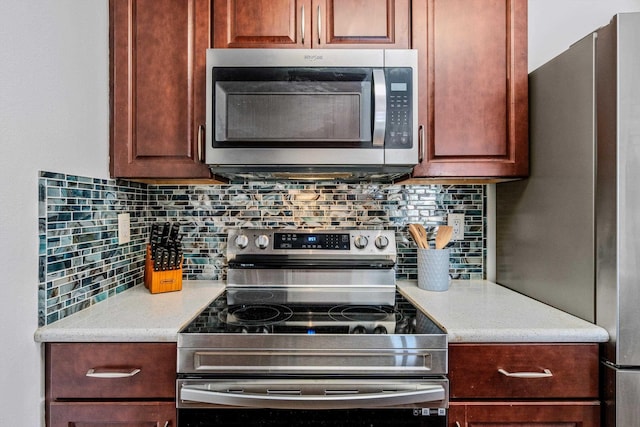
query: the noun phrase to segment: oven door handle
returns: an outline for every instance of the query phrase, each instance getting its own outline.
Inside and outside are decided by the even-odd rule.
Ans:
[[[375,392],[362,392],[357,386],[336,388],[328,387],[319,387],[323,391],[312,390],[309,394],[298,386],[286,387],[279,387],[258,392],[246,392],[242,385],[230,383],[220,384],[208,383],[210,384],[183,385],[180,391],[180,399],[186,403],[192,402],[248,408],[307,409],[339,409],[376,408],[399,405],[420,404],[445,400],[446,392],[445,388],[439,384],[405,384],[399,385],[393,390],[379,390]]]

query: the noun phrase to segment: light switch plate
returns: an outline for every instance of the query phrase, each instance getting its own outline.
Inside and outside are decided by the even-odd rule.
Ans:
[[[118,215],[118,244],[122,245],[130,242],[130,213],[122,213]]]

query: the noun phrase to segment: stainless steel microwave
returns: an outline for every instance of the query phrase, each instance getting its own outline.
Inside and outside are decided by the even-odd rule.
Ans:
[[[411,50],[342,49],[208,49],[207,53],[206,146],[206,160],[215,174],[232,177],[280,177],[289,178],[315,176],[343,178],[359,178],[408,174],[418,161],[417,88],[417,51]]]

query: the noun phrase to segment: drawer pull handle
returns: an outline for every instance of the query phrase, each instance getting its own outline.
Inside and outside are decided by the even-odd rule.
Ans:
[[[517,372],[511,373],[501,368],[497,371],[505,376],[509,377],[518,378],[548,378],[553,376],[553,373],[548,369],[546,369],[542,372]]]
[[[99,370],[94,368],[87,371],[86,376],[94,378],[125,378],[132,377],[139,373],[141,369],[136,368],[128,370]]]

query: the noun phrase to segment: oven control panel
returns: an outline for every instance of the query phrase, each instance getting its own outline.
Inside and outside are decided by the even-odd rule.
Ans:
[[[310,258],[330,253],[348,256],[372,255],[395,256],[396,252],[395,234],[394,230],[298,230],[276,229],[231,229],[228,234],[227,257],[232,260],[236,255],[304,255]]]
[[[287,233],[274,232],[274,249],[312,249],[339,250],[350,251],[350,233],[308,233],[286,232]]]

